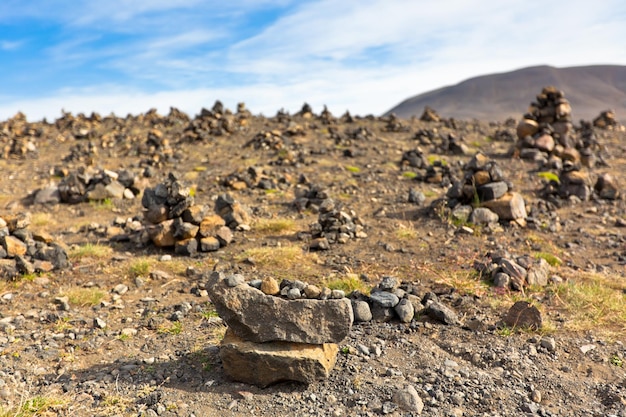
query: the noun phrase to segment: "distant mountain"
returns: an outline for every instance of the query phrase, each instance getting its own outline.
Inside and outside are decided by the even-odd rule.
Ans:
[[[425,106],[431,106],[441,117],[451,117],[459,119],[476,119],[488,121],[502,121],[509,117],[520,118],[527,110],[529,105],[541,91],[543,87],[552,85],[562,90],[572,106],[573,122],[578,123],[580,119],[593,120],[601,111],[612,109],[621,123],[626,123],[626,66],[608,65],[559,68],[548,66],[530,67],[509,72],[475,77],[452,86],[445,87],[418,95],[407,99],[390,110],[385,114],[394,113],[400,117],[409,118],[414,115],[420,117]]]

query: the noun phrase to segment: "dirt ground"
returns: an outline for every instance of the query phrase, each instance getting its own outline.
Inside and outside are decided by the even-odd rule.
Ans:
[[[413,384],[424,403],[423,416],[465,415],[626,416],[625,327],[626,217],[624,200],[562,201],[546,210],[540,164],[514,156],[515,124],[469,121],[441,122],[304,114],[261,117],[241,112],[189,120],[175,112],[166,117],[152,113],[132,118],[65,117],[56,122],[26,124],[31,130],[18,139],[6,120],[0,127],[6,157],[0,160],[0,216],[30,212],[32,230],[48,232],[68,250],[72,268],[0,281],[0,415],[133,416],[346,415],[411,415],[392,401],[394,391]],[[241,273],[247,278],[296,278],[310,283],[372,288],[387,274],[417,286],[422,294],[433,292],[460,315],[462,325],[448,326],[419,317],[411,323],[355,323],[329,379],[309,386],[285,382],[263,389],[232,381],[223,374],[217,348],[226,328],[216,316],[204,289],[205,273],[215,270]],[[212,206],[217,196],[227,192],[252,211],[251,230],[234,232],[234,241],[218,251],[183,257],[168,249],[113,239],[112,226],[143,215],[141,198],[70,204],[32,204],[31,193],[84,166],[136,172],[145,186],[154,187],[173,171],[194,191],[195,202]],[[504,221],[495,229],[454,221],[447,210],[433,208],[432,203],[446,195],[448,182],[421,182],[419,170],[401,163],[403,153],[420,147],[430,163],[440,161],[459,179],[462,166],[479,150],[498,163],[514,190],[521,193],[533,221],[524,226]],[[311,184],[320,185],[364,222],[367,237],[333,245],[326,251],[310,251],[305,234],[318,216],[315,210],[294,208],[294,199]],[[545,288],[527,288],[522,292],[498,289],[475,273],[474,263],[493,250],[552,259],[551,283]],[[626,132],[615,130],[596,130],[606,164],[589,169],[591,179],[608,172],[626,185]],[[529,299],[542,312],[544,327],[536,331],[509,329],[498,324],[514,300]],[[469,153],[456,156],[437,145],[450,134],[466,145]],[[242,186],[250,166],[271,181],[272,187]],[[407,201],[410,189],[424,194],[424,202]],[[170,320],[175,311],[185,311],[182,320]],[[158,141],[150,141],[150,132],[158,131]]]

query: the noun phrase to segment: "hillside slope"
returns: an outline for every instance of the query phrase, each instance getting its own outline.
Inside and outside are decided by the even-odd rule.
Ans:
[[[435,109],[441,116],[462,119],[503,120],[509,117],[520,117],[544,86],[553,85],[564,91],[572,105],[574,120],[595,118],[602,110],[612,109],[623,123],[626,119],[626,66],[608,65],[560,68],[545,66],[529,67],[506,73],[492,74],[469,79],[456,85],[444,87],[409,98],[388,111],[402,117],[420,116],[426,104]]]

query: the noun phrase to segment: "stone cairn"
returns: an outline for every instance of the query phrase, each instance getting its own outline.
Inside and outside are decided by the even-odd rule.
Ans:
[[[310,225],[309,231],[311,240],[309,246],[311,250],[329,250],[331,245],[337,243],[346,244],[350,239],[365,238],[368,237],[364,230],[364,224],[353,210],[344,210],[341,204],[337,204],[332,198],[327,198],[320,204],[319,209],[318,221]]]
[[[338,344],[349,334],[353,321],[353,313],[350,301],[345,298],[311,299],[291,297],[287,299],[280,297],[280,293],[292,294],[299,290],[293,286],[284,286],[282,291],[274,279],[268,278],[249,285],[243,276],[238,274],[227,275],[215,271],[210,277],[207,287],[210,297],[219,315],[228,324],[228,329],[221,343],[220,353],[225,373],[235,380],[264,387],[277,382],[289,380],[310,383],[327,378],[335,365],[338,352]],[[304,293],[310,286],[302,285]]]
[[[33,196],[33,202],[37,204],[51,204],[60,203],[75,204],[87,201],[102,201],[108,199],[132,199],[141,193],[141,181],[132,171],[124,170],[119,172],[103,169],[97,169],[90,167],[82,167],[73,173],[64,168],[56,168],[53,174],[64,177],[58,185],[53,184],[36,191]]]
[[[199,252],[209,252],[216,251],[232,242],[233,238],[232,228],[242,230],[248,228],[249,215],[244,208],[227,194],[218,197],[215,208],[216,214],[207,214],[208,206],[194,204],[194,199],[188,187],[184,186],[174,174],[170,173],[165,181],[154,188],[147,188],[144,192],[142,204],[145,209],[144,218],[148,223],[145,229],[147,240],[152,242],[156,247],[174,247],[175,253],[183,255],[192,256]]]
[[[602,129],[608,129],[617,127],[619,124],[616,118],[615,113],[611,110],[607,110],[601,112],[593,121],[593,126]]]
[[[30,224],[30,216],[27,212],[13,216],[0,216],[0,277],[7,279],[14,279],[20,274],[28,274],[48,272],[54,270],[61,270],[69,267],[68,255],[62,246],[54,242],[52,236],[44,232],[31,232],[28,228]]]
[[[274,173],[266,170],[260,167],[251,166],[244,171],[237,171],[230,174],[221,181],[221,184],[226,187],[236,190],[250,189],[255,188],[265,190],[287,189],[290,185],[289,176],[285,175],[275,177]]]
[[[403,171],[411,170],[416,172],[415,180],[431,184],[437,184],[447,188],[454,180],[454,176],[450,167],[440,159],[435,160],[430,165],[424,151],[418,147],[412,150],[405,151],[402,156],[400,163],[400,169]]]
[[[214,104],[211,110],[202,109],[199,115],[192,120],[184,129],[182,140],[186,142],[207,141],[216,136],[226,136],[232,134],[239,128],[238,124],[243,125],[242,121],[246,120],[249,113],[245,109],[245,104],[239,103],[238,108],[237,119],[236,121],[231,111],[225,108],[221,101],[217,100]]]
[[[500,221],[514,221],[523,226],[527,215],[524,199],[520,194],[512,190],[511,185],[505,179],[502,171],[495,161],[491,161],[483,153],[477,153],[463,168],[465,173],[463,179],[454,183],[448,190],[446,195],[447,205],[451,212],[452,219],[462,223],[468,222],[478,225],[487,225],[496,223]]]
[[[488,278],[496,288],[511,289],[517,291],[522,291],[529,286],[546,286],[551,278],[549,278],[550,266],[548,262],[542,258],[533,258],[527,255],[515,257],[505,251],[494,251],[486,254],[482,260],[475,262],[474,267],[482,276]]]
[[[2,148],[1,157],[5,159],[10,157],[21,158],[28,156],[37,156],[36,139],[44,133],[42,128],[36,128],[35,125],[28,123],[24,114],[19,111],[17,114],[5,122],[0,123],[0,145]]]
[[[592,123],[581,121],[580,138],[576,137],[571,120],[571,106],[562,92],[553,87],[545,87],[537,97],[537,101],[531,104],[529,111],[517,127],[518,142],[517,147],[520,157],[541,162],[543,166],[550,170],[558,179],[549,179],[542,192],[545,198],[557,203],[556,198],[587,201],[593,196],[594,190],[599,198],[618,198],[619,194],[614,178],[609,174],[603,174],[594,185],[589,173],[582,168],[592,168],[605,162],[599,152],[602,148],[597,140],[593,126],[602,127],[615,126],[614,114],[609,111],[601,113]]]

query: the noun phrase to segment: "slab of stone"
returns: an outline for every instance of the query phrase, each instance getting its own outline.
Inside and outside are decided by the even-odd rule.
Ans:
[[[174,235],[174,220],[167,220],[157,224],[148,226],[147,229],[148,234],[153,243],[158,247],[168,247],[173,246],[176,242]]]
[[[518,301],[510,308],[503,320],[506,325],[511,328],[520,327],[534,329],[540,328],[542,324],[541,314],[537,308],[526,301]]]
[[[372,313],[369,305],[366,301],[360,300],[352,300],[352,306],[354,314],[354,318],[356,322],[368,322],[372,320]]]
[[[548,282],[549,264],[545,259],[541,258],[534,262],[527,271],[526,282],[527,280],[528,285],[546,286]]]
[[[508,185],[503,181],[499,181],[497,182],[493,182],[477,187],[477,193],[480,201],[488,201],[497,199],[503,196],[508,190]]]
[[[231,378],[238,381],[263,387],[282,381],[299,381],[307,384],[327,378],[335,364],[338,351],[338,345],[333,343],[319,344],[309,344],[277,341],[273,342],[259,343],[247,341],[237,336],[230,328],[221,343],[220,355],[225,373]]]
[[[6,251],[8,257],[12,258],[18,256],[25,255],[27,250],[27,245],[23,242],[17,238],[11,235],[0,238],[2,245]]]
[[[403,298],[394,308],[397,315],[401,322],[406,323],[410,323],[413,319],[415,313],[413,304],[407,299]]]
[[[495,200],[482,202],[482,206],[489,209],[498,215],[501,220],[510,220],[525,219],[527,216],[524,199],[518,192],[509,192],[500,198]]]
[[[354,318],[351,303],[347,298],[340,299],[318,300],[308,299],[286,300],[279,297],[263,294],[263,292],[246,284],[228,287],[226,274],[214,271],[210,277],[207,289],[217,311],[222,318],[237,335],[247,340],[255,342],[283,341],[314,344],[339,343],[349,334]]]
[[[478,207],[473,210],[469,220],[472,224],[479,225],[490,224],[499,222],[499,216],[495,213],[489,209],[484,207]]]
[[[370,299],[373,303],[385,308],[392,308],[396,306],[399,302],[399,298],[395,294],[385,291],[379,291],[370,293]]]
[[[426,306],[425,312],[428,316],[441,322],[448,325],[458,324],[459,321],[456,312],[450,308],[439,302],[435,301]]]

